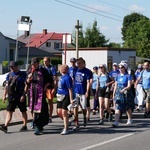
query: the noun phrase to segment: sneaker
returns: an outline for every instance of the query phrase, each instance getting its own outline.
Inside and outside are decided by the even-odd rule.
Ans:
[[[28,130],[27,127],[28,126],[22,126],[20,130],[20,132],[23,132]]]
[[[92,115],[96,115],[96,111],[94,111],[93,110]]]
[[[49,118],[49,123],[52,123],[52,118]]]
[[[7,133],[7,127],[5,126],[0,126],[0,130],[6,133]]]
[[[33,120],[30,124],[31,129],[34,129],[34,123]]]
[[[129,119],[126,124],[127,125],[133,124],[132,123],[132,119]]]
[[[74,126],[72,130],[74,131],[78,131],[80,129],[79,124],[78,126]]]
[[[41,135],[41,132],[39,128],[37,127],[36,126],[34,134],[37,135]]]
[[[111,113],[108,118],[108,121],[111,122],[113,118],[113,115]]]
[[[68,130],[64,129],[63,130],[60,134],[63,135],[67,135],[69,133]]]
[[[73,120],[69,120],[68,126],[71,126],[74,121],[74,118]]]
[[[119,123],[116,121],[111,125],[114,127],[118,127]]]
[[[99,125],[103,125],[104,123],[103,119],[101,119],[100,118]]]

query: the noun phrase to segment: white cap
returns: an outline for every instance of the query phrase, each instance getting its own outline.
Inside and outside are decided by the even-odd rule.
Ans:
[[[123,66],[126,70],[127,68],[127,64],[122,62],[118,65],[121,66]]]
[[[113,63],[113,66],[118,66],[118,64],[117,63]]]

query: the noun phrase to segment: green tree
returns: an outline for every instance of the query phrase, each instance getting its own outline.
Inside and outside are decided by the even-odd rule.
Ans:
[[[117,48],[121,48],[122,47],[121,44],[113,42],[110,42],[108,45],[108,47]]]
[[[3,61],[2,64],[3,67],[8,67],[8,61]]]
[[[124,47],[128,47],[135,48],[137,53],[137,56],[142,57],[150,58],[150,20],[144,19],[143,19],[139,21],[131,24],[130,26],[126,31],[126,39],[124,45]]]
[[[106,46],[109,40],[106,40],[104,35],[100,32],[100,30],[97,26],[97,22],[95,19],[93,23],[91,28],[90,24],[86,29],[85,34],[85,45],[88,47],[97,47]]]
[[[124,17],[123,22],[123,26],[121,30],[122,30],[122,33],[123,37],[122,38],[125,42],[127,37],[128,38],[126,34],[126,32],[128,29],[129,27],[130,29],[130,25],[144,19],[145,20],[149,20],[149,18],[146,18],[148,17],[141,15],[143,14],[135,13],[131,13],[131,14]]]

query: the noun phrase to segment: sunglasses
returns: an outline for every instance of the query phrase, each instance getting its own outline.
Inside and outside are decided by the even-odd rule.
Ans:
[[[105,68],[103,67],[98,67],[101,68]]]
[[[119,69],[123,69],[125,67],[119,67]]]

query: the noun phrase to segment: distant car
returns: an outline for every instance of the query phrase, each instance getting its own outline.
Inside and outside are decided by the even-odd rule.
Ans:
[[[0,86],[3,86],[4,87],[6,83],[6,76],[7,76],[9,72],[8,72],[4,74],[1,74],[0,77]]]
[[[0,75],[0,86],[1,86],[5,87],[6,83],[6,78],[9,73],[8,71],[7,73],[3,74]],[[20,69],[20,71],[26,72],[26,69]]]

